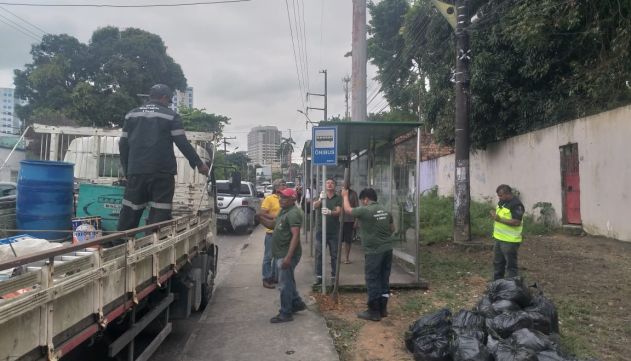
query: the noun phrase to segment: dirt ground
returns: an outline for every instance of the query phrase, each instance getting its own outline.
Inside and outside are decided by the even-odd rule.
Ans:
[[[546,296],[553,300],[558,308],[563,347],[569,352],[582,357],[593,357],[599,360],[630,360],[631,351],[631,244],[599,237],[583,236],[556,235],[526,238],[519,251],[521,275],[525,276],[528,284],[536,283]],[[475,305],[485,290],[487,282],[490,278],[492,253],[490,248],[472,249],[457,247],[450,243],[444,243],[423,247],[425,262],[423,276],[430,284],[429,290],[394,290],[389,305],[390,316],[379,322],[370,322],[357,319],[355,313],[365,309],[365,294],[355,293],[340,294],[339,302],[335,304],[327,297],[318,297],[320,309],[328,322],[342,361],[414,360],[411,354],[404,347],[404,335],[410,324],[424,314],[446,306],[456,313],[460,307],[469,309]]]

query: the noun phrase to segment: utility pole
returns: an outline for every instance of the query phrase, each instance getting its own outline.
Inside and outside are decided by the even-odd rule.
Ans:
[[[351,117],[352,121],[367,121],[367,101],[366,97],[367,87],[366,83],[367,79],[366,71],[367,61],[366,17],[366,0],[353,0],[352,40],[352,87],[351,94],[352,98]]]
[[[323,120],[326,121],[327,119],[327,111],[328,107],[327,102],[328,95],[327,94],[327,86],[328,88],[327,81],[327,70],[325,69],[320,71],[319,72],[319,73],[324,74],[324,93],[320,94],[316,93],[307,93],[307,97],[310,95],[323,97],[324,99],[324,104],[323,108],[311,107],[307,107],[307,111],[311,109],[316,110],[322,110],[324,114],[323,116]],[[305,113],[301,112],[302,113],[306,115]]]
[[[455,136],[455,170],[454,209],[454,242],[459,243],[470,242],[470,172],[469,153],[470,147],[469,122],[470,100],[470,67],[471,54],[469,44],[468,28],[470,21],[468,10],[468,0],[456,0],[456,10],[457,20],[455,32],[456,36],[456,49],[455,98],[456,105]]]
[[[349,83],[351,79],[349,75],[346,75],[342,80],[344,83],[343,89],[345,92],[345,119],[347,122],[350,118],[349,109],[349,92],[350,88],[349,87]]]
[[[436,9],[441,13],[455,31],[456,39],[456,57],[455,86],[455,156],[454,219],[454,243],[467,243],[471,241],[470,232],[470,165],[469,161],[470,141],[469,121],[470,105],[470,69],[471,53],[469,45],[468,29],[470,22],[470,17],[468,11],[468,0],[455,0],[455,6],[440,0],[431,0]]]
[[[228,140],[233,140],[238,139],[235,137],[223,137],[222,140],[222,142],[224,146],[224,155],[227,155],[227,145],[231,143],[228,142]]]

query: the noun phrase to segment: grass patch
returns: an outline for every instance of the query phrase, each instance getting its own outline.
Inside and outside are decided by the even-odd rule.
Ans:
[[[591,327],[590,327],[592,315],[592,307],[588,305],[582,304],[578,301],[573,299],[562,299],[555,302],[559,316],[561,332],[561,345],[564,351],[570,354],[576,355],[580,357],[589,357],[593,356],[590,352],[590,348],[586,341],[593,336]]]
[[[430,245],[435,243],[448,241],[452,240],[453,234],[453,221],[454,217],[453,212],[453,197],[439,196],[436,189],[421,196],[419,221],[420,227],[420,237],[422,244]],[[493,222],[489,216],[489,211],[495,210],[495,204],[484,202],[470,201],[470,220],[471,234],[472,238],[488,238],[492,235],[493,229]],[[525,215],[523,222],[524,225],[523,230],[523,235],[543,235],[552,233],[556,228],[551,222],[545,221],[548,218],[542,217],[545,222],[537,222],[534,217],[530,215]],[[545,214],[549,213],[548,209],[546,208]]]
[[[363,322],[352,322],[336,317],[327,317],[327,325],[334,342],[334,345],[342,361],[350,360],[353,352],[353,346]]]

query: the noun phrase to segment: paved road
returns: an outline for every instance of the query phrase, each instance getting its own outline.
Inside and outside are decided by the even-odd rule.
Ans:
[[[173,331],[149,360],[153,361],[172,361],[181,360],[179,357],[187,342],[197,327],[202,313],[194,313],[189,319],[183,320],[178,320],[173,322]],[[230,273],[244,248],[248,248],[250,235],[230,234],[220,234],[217,241],[219,248],[219,258],[218,273],[215,281],[216,285],[215,292],[222,287],[222,283]]]
[[[293,322],[282,324],[270,324],[269,319],[277,313],[279,306],[279,291],[262,288],[260,273],[264,231],[260,226],[250,235],[220,235],[218,242],[220,249],[220,259],[217,282],[212,300],[204,312],[184,321],[175,322],[173,332],[150,360],[155,361],[243,361],[247,360],[272,361],[286,360],[305,361],[334,361],[339,360],[324,320],[318,313],[309,310],[296,314]],[[296,279],[301,295],[307,295],[312,281],[312,263],[305,248],[305,254],[296,271]]]

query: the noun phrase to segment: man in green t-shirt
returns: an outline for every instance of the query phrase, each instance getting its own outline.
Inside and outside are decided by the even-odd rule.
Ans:
[[[384,207],[377,203],[377,196],[375,190],[371,188],[364,188],[359,195],[360,207],[352,208],[350,202],[348,189],[342,190],[344,212],[353,216],[359,221],[359,234],[365,255],[365,279],[368,296],[368,310],[356,314],[360,318],[375,321],[387,316],[387,304],[389,296],[389,280],[392,263],[392,235],[394,228],[392,216]]]
[[[270,323],[280,323],[294,320],[292,314],[299,311],[305,310],[306,306],[297,291],[294,275],[294,271],[301,257],[300,232],[300,228],[302,224],[303,214],[301,210],[295,206],[296,196],[295,190],[291,188],[286,188],[279,191],[281,211],[275,218],[266,214],[261,214],[261,222],[264,226],[274,229],[272,236],[272,256],[276,263],[281,305],[278,315],[270,319]]]
[[[316,280],[314,285],[319,285],[322,281],[322,217],[326,217],[326,244],[329,248],[331,263],[331,277],[335,277],[337,264],[339,235],[338,234],[340,223],[339,217],[342,212],[342,199],[339,195],[335,193],[336,187],[336,181],[332,178],[328,178],[325,183],[325,190],[320,195],[320,199],[314,202],[313,206],[316,211],[316,223],[315,266],[315,272]],[[322,206],[323,200],[326,202],[325,207]]]

